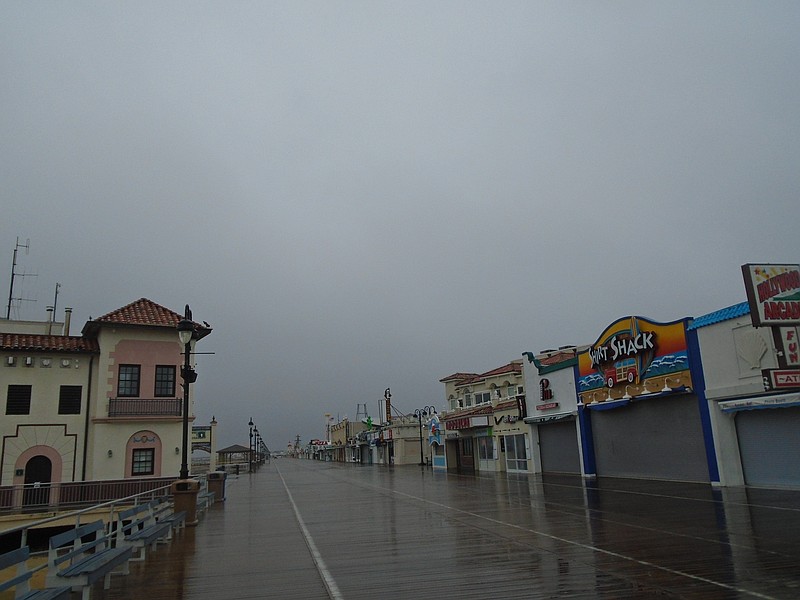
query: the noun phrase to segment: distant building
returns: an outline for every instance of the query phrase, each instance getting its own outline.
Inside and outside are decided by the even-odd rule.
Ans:
[[[182,436],[182,391],[180,375],[184,355],[175,327],[184,316],[147,299],[143,298],[85,324],[81,336],[69,336],[70,308],[63,323],[0,320],[0,388],[6,397],[0,433],[0,485],[117,479],[139,477],[177,476],[180,468]],[[194,323],[194,343],[211,333],[210,326]],[[190,423],[193,419],[193,399],[190,395]]]
[[[482,374],[470,373],[456,373],[440,380],[444,384],[448,411],[440,416],[444,433],[447,470],[460,473],[472,473],[476,471],[519,471],[526,472],[530,470],[530,430],[522,421],[525,415],[525,391],[522,364],[522,360],[515,360],[507,364]]]

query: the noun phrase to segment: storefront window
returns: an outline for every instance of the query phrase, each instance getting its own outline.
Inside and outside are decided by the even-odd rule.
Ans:
[[[479,450],[479,458],[482,460],[492,460],[494,457],[494,438],[487,436],[477,438],[478,442]]]
[[[506,462],[506,467],[508,471],[527,471],[529,470],[526,440],[525,434],[505,436]]]

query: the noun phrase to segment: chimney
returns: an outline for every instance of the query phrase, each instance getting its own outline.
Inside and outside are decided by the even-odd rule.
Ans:
[[[72,308],[66,307],[65,310],[65,318],[63,330],[63,336],[69,336],[70,325],[72,310]]]
[[[54,307],[50,306],[47,306],[47,314],[46,335],[52,335],[52,331],[53,317]]]

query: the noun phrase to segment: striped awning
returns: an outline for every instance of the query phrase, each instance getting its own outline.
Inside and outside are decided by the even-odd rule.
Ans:
[[[722,401],[718,403],[721,411],[727,413],[745,410],[751,410],[777,408],[782,408],[794,406],[800,406],[800,393],[785,394],[768,396],[760,396],[734,400]]]

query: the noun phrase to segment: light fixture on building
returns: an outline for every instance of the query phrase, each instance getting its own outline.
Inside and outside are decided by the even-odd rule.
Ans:
[[[176,446],[175,449],[175,455],[180,454],[180,448]]]
[[[113,455],[113,452],[110,448],[107,452],[107,455],[110,459]]]

